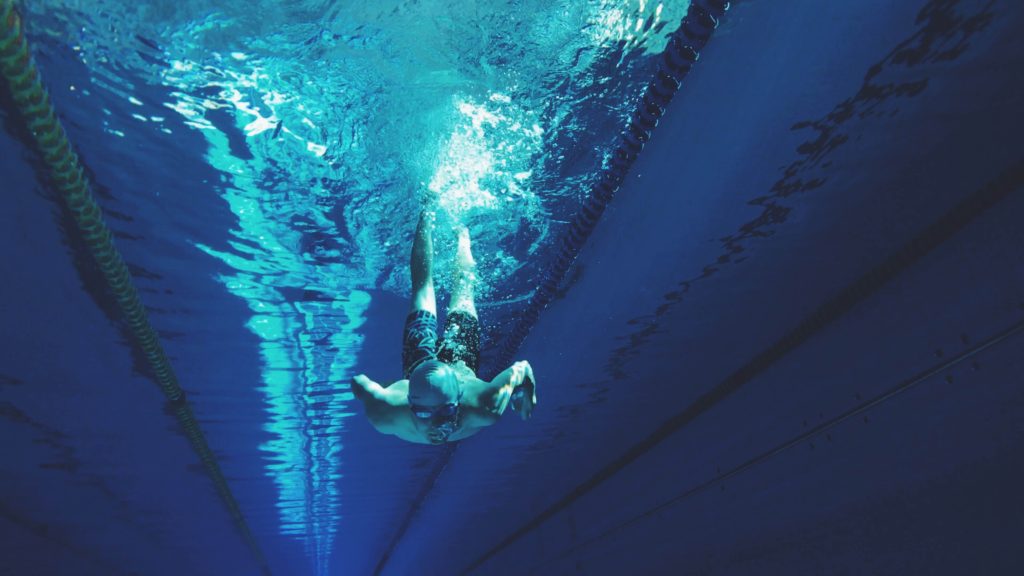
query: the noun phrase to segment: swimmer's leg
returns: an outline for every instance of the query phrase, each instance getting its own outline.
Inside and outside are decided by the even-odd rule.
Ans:
[[[402,360],[404,377],[408,378],[414,369],[423,362],[436,357],[437,339],[437,326],[435,293],[432,275],[433,250],[432,235],[433,216],[425,210],[420,216],[414,240],[410,264],[412,280],[412,289],[411,310],[406,319],[403,335],[403,345]]]
[[[469,232],[465,226],[460,228],[459,233],[457,251],[455,259],[454,275],[451,300],[449,306],[449,313],[463,312],[475,318],[478,317],[474,302],[474,287],[476,280],[476,264],[471,251]]]
[[[433,217],[429,212],[423,211],[420,216],[415,235],[410,263],[410,267],[412,282],[412,289],[411,312],[425,311],[437,316],[434,285],[432,274],[433,253],[432,234]]]
[[[462,360],[475,374],[479,367],[480,326],[473,298],[474,286],[476,281],[475,262],[472,255],[468,230],[463,227],[459,232],[458,246],[456,255],[451,299],[448,310],[444,333],[438,353],[439,360],[452,364]]]

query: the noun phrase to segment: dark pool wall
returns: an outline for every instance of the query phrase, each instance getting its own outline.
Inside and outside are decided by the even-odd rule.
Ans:
[[[541,404],[530,424],[509,421],[459,447],[390,555],[382,573],[593,574],[1017,573],[1024,567],[1015,539],[1024,527],[1024,498],[1014,489],[1024,478],[1019,454],[1024,446],[1024,332],[1024,149],[1017,144],[1024,122],[1024,38],[1024,4],[1008,1],[755,1],[735,2],[575,265],[578,281],[543,314],[518,356],[532,360],[542,385]]]

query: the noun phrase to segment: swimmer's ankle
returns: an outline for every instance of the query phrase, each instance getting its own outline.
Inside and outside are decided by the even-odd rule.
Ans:
[[[468,228],[463,226],[459,228],[458,236],[458,240],[456,256],[456,261],[459,267],[464,270],[471,273],[476,266],[476,262],[472,254],[471,245]]]

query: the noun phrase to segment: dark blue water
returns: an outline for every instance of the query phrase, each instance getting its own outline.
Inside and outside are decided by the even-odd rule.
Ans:
[[[510,416],[453,449],[408,444],[373,431],[347,384],[359,372],[385,383],[400,376],[400,332],[408,307],[407,257],[420,207],[437,207],[437,279],[444,308],[457,225],[469,227],[479,267],[485,373],[527,307],[566,230],[589,194],[689,2],[622,0],[537,2],[151,2],[43,0],[19,3],[36,60],[150,316],[256,543],[274,574],[1018,574],[1024,569],[1017,536],[1024,530],[1024,386],[1024,162],[1018,137],[1024,130],[1023,5],[1013,0],[735,1],[515,358],[529,358],[539,378],[540,402],[530,422]],[[152,378],[5,91],[0,92],[0,574],[258,574],[260,567]]]
[[[422,206],[437,206],[438,279],[443,303],[456,225],[469,226],[481,265],[478,305],[484,320],[484,357],[488,359],[531,294],[556,238],[594,180],[653,68],[653,61],[689,4],[634,2],[28,2],[20,7],[38,65],[72,140],[78,149],[126,261],[211,444],[258,538],[276,561],[334,574],[346,563],[334,556],[347,517],[386,517],[404,506],[402,493],[415,485],[370,494],[345,489],[346,469],[357,461],[380,468],[381,476],[394,471],[383,461],[373,465],[379,447],[358,448],[350,440],[358,412],[346,382],[359,371],[398,379],[398,337],[408,291],[407,260],[415,221]],[[168,489],[149,517],[126,502],[117,505],[132,525],[109,529],[98,519],[67,534],[77,538],[101,525],[114,536],[121,529],[150,535],[153,546],[205,546],[218,560],[211,564],[186,559],[176,571],[224,570],[245,552],[221,551],[224,539],[238,546],[228,526],[186,538],[166,505],[178,508],[191,498],[185,491],[203,491],[204,503],[185,506],[225,524],[198,471],[188,487],[171,480],[192,464],[184,460],[163,469],[160,443],[181,443],[147,385],[144,362],[128,341],[111,300],[65,214],[33,165],[23,128],[5,110],[4,166],[17,178],[12,189],[37,212],[30,241],[15,266],[51,274],[28,254],[47,254],[41,260],[62,266],[73,300],[89,317],[67,321],[73,340],[107,342],[107,354],[119,354],[120,373],[82,347],[50,343],[74,365],[89,365],[72,378],[47,375],[47,360],[22,359],[5,366],[11,382],[45,382],[26,396],[22,386],[6,401],[14,417],[33,422],[61,439],[54,450],[95,467],[86,475],[115,500],[122,499],[123,466],[137,470],[140,500]],[[162,431],[133,429],[127,420],[97,429],[88,409],[73,416],[33,411],[33,400],[54,408],[55,399],[104,387],[102,420],[147,414]],[[39,323],[31,306],[19,306],[18,326]],[[147,457],[141,460],[123,453],[132,434]],[[109,454],[110,464],[92,462],[85,452]],[[13,506],[9,518],[36,517],[29,510]],[[39,310],[54,306],[37,291]]]

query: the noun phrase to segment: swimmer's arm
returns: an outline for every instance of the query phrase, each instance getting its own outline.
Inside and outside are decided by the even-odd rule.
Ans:
[[[351,385],[353,393],[365,406],[367,418],[376,429],[383,433],[394,433],[397,418],[406,413],[403,407],[408,407],[407,388],[395,384],[386,388],[361,374],[352,378]]]
[[[477,396],[480,407],[500,416],[510,404],[513,394],[517,388],[522,387],[522,400],[519,407],[520,416],[525,420],[530,418],[533,408],[537,401],[535,381],[531,365],[526,361],[518,361],[497,376],[489,383],[481,382],[482,388]]]

